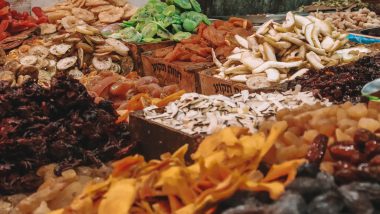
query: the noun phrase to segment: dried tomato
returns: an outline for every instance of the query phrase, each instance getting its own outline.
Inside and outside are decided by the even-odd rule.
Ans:
[[[11,35],[7,32],[0,32],[0,41],[1,41]]]
[[[9,6],[7,6],[0,9],[0,17],[8,15],[9,11]]]
[[[2,20],[0,23],[0,33],[3,32],[5,32],[7,29],[9,25],[9,20]]]

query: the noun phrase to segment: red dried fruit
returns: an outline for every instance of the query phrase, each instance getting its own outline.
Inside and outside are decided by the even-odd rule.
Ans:
[[[327,136],[323,135],[318,135],[313,141],[309,148],[306,158],[309,162],[309,163],[319,166],[323,159],[327,149],[328,140],[329,140]]]
[[[350,145],[342,144],[338,143],[331,146],[329,150],[333,159],[338,160],[346,161],[353,164],[357,164],[361,163],[365,161],[365,156],[355,149],[354,145]]]

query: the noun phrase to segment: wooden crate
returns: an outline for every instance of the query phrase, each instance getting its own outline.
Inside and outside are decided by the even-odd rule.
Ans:
[[[173,41],[162,41],[164,42],[152,43],[126,43],[130,50],[132,59],[133,59],[134,63],[135,70],[141,75],[143,74],[142,68],[143,68],[142,64],[141,55],[145,52],[167,47],[175,44],[175,42]]]
[[[211,62],[204,63],[182,62],[167,62],[160,58],[156,58],[152,56],[152,52],[150,51],[148,52],[144,52],[142,56],[144,75],[147,76],[154,76],[160,80],[160,84],[167,85],[174,84],[178,84],[180,88],[185,90],[188,92],[200,92],[199,73],[200,72],[215,65]]]
[[[190,163],[191,159],[190,155],[195,152],[198,147],[204,136],[198,135],[190,135],[146,119],[143,116],[143,111],[138,111],[130,114],[130,123],[132,138],[133,141],[137,143],[137,147],[138,152],[144,156],[148,160],[156,159],[160,158],[160,155],[168,152],[173,153],[187,143],[189,146],[188,152],[186,154],[186,161]]]
[[[199,74],[201,93],[205,95],[212,95],[219,94],[227,96],[230,96],[239,93],[243,90],[247,90],[253,93],[254,92],[267,92],[282,91],[286,91],[287,87],[287,84],[280,84],[276,86],[272,87],[265,88],[253,90],[248,88],[246,84],[235,82],[230,80],[226,80],[214,77],[213,75],[215,72],[216,68],[215,67],[203,71]]]

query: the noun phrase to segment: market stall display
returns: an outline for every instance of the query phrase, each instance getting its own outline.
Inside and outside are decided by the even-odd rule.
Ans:
[[[370,28],[380,27],[380,17],[374,12],[366,8],[365,9],[361,9],[357,11],[345,11],[333,13],[326,13],[320,12],[312,13],[312,15],[319,19],[324,20],[332,24],[341,32],[355,31]]]
[[[288,12],[286,20],[283,24],[276,23],[272,20],[268,21],[257,29],[256,33],[249,37],[245,38],[237,35],[235,36],[240,46],[239,48],[235,48],[232,55],[228,56],[226,62],[222,62],[217,59],[215,53],[213,53],[213,59],[218,68],[218,72],[215,77],[223,79],[232,80],[237,82],[246,83],[248,88],[253,90],[290,80],[302,75],[310,69],[319,70],[329,66],[336,66],[344,62],[348,62],[356,60],[361,54],[371,52],[365,47],[338,51],[343,48],[348,41],[345,34],[338,33],[331,24],[311,16],[305,17]]]
[[[352,37],[376,33],[377,29],[364,29],[348,35],[347,30],[372,27],[378,24],[378,16],[362,6],[359,1],[336,1],[339,7],[358,8],[357,12],[301,14],[287,13],[284,23],[271,20],[256,28],[245,18],[228,17],[224,20],[209,20],[196,0],[151,0],[139,10],[124,0],[66,0],[46,9],[33,8],[31,14],[14,12],[6,1],[0,1],[0,214],[131,213],[225,213],[375,213],[379,212],[380,104],[380,62],[378,45],[357,45]],[[277,19],[285,14],[261,15]],[[237,6],[242,7],[252,1],[245,1]]]

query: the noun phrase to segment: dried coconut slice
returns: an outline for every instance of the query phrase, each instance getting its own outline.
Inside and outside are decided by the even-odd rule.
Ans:
[[[90,22],[95,20],[95,15],[90,11],[85,9],[79,8],[73,8],[71,11],[73,15],[79,19],[81,19],[86,22]]]
[[[75,56],[71,56],[73,57],[69,57],[59,60],[61,61],[58,61],[57,65],[57,69],[60,70],[65,70],[70,68],[75,65],[76,61],[77,63],[77,57]]]
[[[105,60],[101,60],[97,57],[94,57],[92,61],[92,63],[95,68],[95,69],[100,70],[106,70],[110,69],[112,65],[112,61],[110,57],[106,58]]]
[[[30,56],[26,56],[20,59],[20,64],[25,65],[23,66],[28,66],[35,65],[37,63],[38,59],[38,57],[33,55],[28,55]]]
[[[271,85],[267,78],[268,77],[262,76],[253,76],[248,79],[246,83],[248,87],[249,88],[253,90],[257,89],[262,88],[270,87]]]
[[[56,56],[61,56],[67,53],[67,51],[73,46],[66,44],[60,44],[58,45],[54,45],[49,49],[50,53]]]
[[[115,7],[110,10],[99,13],[98,18],[99,16],[99,21],[103,23],[113,23],[118,21],[123,17],[124,13],[124,9],[119,7]]]

